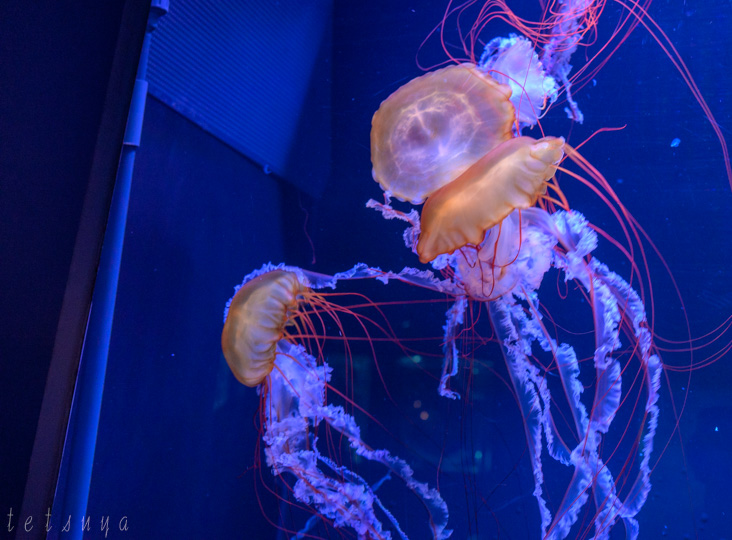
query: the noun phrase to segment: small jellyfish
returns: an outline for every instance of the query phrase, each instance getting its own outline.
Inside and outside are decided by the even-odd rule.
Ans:
[[[295,498],[332,522],[335,527],[351,527],[358,538],[391,539],[391,528],[405,538],[394,515],[379,498],[376,492],[383,479],[372,485],[347,464],[358,458],[386,468],[386,478],[397,477],[417,497],[428,513],[429,535],[434,540],[446,540],[450,535],[447,525],[448,509],[439,492],[425,483],[417,480],[409,464],[386,449],[373,448],[361,439],[361,430],[354,417],[343,406],[327,402],[332,370],[323,357],[322,344],[316,335],[325,315],[340,327],[339,315],[353,314],[349,308],[329,303],[327,294],[313,290],[334,286],[338,280],[381,276],[382,272],[358,266],[348,273],[326,276],[291,267],[274,268],[267,264],[262,269],[249,275],[228,304],[222,336],[222,348],[230,368],[238,380],[248,386],[257,386],[261,398],[260,415],[266,462],[274,475],[280,477]],[[326,443],[334,433],[348,443],[351,451],[347,460]],[[296,537],[304,537],[311,526],[310,520]],[[318,444],[320,431],[324,444]],[[331,452],[321,453],[319,446]]]
[[[285,335],[286,325],[296,311],[298,304],[298,295],[302,295],[307,289],[301,285],[296,276],[291,272],[275,270],[254,278],[239,289],[231,301],[221,337],[222,350],[229,366],[236,378],[244,385],[254,387],[260,384],[272,371],[274,365],[277,344]]]

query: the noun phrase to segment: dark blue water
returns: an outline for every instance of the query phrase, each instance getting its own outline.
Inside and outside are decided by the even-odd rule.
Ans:
[[[148,103],[142,143],[136,167],[89,507],[91,516],[128,517],[130,538],[286,538],[276,527],[298,531],[311,514],[278,500],[288,492],[263,463],[255,418],[259,401],[255,390],[241,387],[229,373],[219,347],[223,307],[244,275],[266,262],[283,262],[326,273],[344,270],[359,262],[395,270],[420,264],[401,242],[402,225],[384,220],[364,203],[382,193],[371,177],[369,138],[371,117],[383,99],[408,80],[422,73],[414,61],[421,43],[442,17],[445,2],[388,1],[335,3],[329,28],[312,72],[304,115],[318,120],[297,124],[296,141],[321,140],[320,147],[288,164],[286,175],[272,174],[153,97]],[[645,29],[639,27],[575,96],[585,116],[584,125],[572,124],[557,105],[542,122],[545,132],[579,144],[601,128],[624,128],[598,134],[582,148],[584,155],[599,169],[662,254],[683,297],[683,310],[665,267],[645,243],[654,288],[654,330],[667,340],[687,341],[686,320],[694,337],[712,331],[732,313],[732,189],[725,175],[721,145],[696,99],[666,54]],[[520,415],[504,382],[506,373],[498,346],[478,348],[473,367],[464,369],[456,382],[465,399],[451,403],[435,394],[440,359],[426,355],[418,367],[395,346],[377,346],[376,355],[393,402],[386,396],[369,348],[353,342],[353,399],[387,428],[389,433],[361,414],[362,437],[375,447],[386,446],[412,464],[419,479],[438,484],[450,510],[454,538],[539,538],[539,519]],[[661,422],[654,452],[653,489],[639,518],[642,538],[729,538],[732,534],[730,443],[732,423],[730,354],[691,374],[671,372],[662,383]],[[727,139],[732,131],[732,33],[732,4],[726,1],[657,0],[649,12],[677,48]],[[382,301],[427,301],[384,309],[397,335],[419,339],[417,349],[438,355],[445,299],[398,284],[360,283],[343,288]],[[393,479],[379,491],[411,538],[429,538],[425,513]],[[617,238],[622,233],[603,203],[568,177],[561,184],[573,208]],[[563,308],[551,276],[547,288],[548,304],[575,330],[589,328],[591,314],[579,304]],[[670,353],[663,358],[675,366],[701,363],[731,341],[730,333],[696,354]],[[605,241],[595,254],[626,278],[629,264]],[[556,503],[566,484],[566,470],[547,468],[547,488]],[[599,23],[598,43],[607,40],[617,19],[618,5],[609,4]],[[420,62],[433,66],[446,58],[434,39],[420,51]],[[328,357],[337,383],[345,385],[343,348],[335,347]],[[354,537],[351,532],[320,524],[311,533],[322,538]],[[497,22],[485,36],[506,35],[509,29]],[[577,52],[577,67],[598,49]],[[490,335],[484,311],[476,331]],[[275,75],[279,59],[261,57]],[[362,465],[361,472],[378,480],[379,472]],[[620,523],[611,537],[623,537]]]

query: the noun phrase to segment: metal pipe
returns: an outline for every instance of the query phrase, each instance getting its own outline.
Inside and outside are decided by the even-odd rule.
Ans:
[[[148,85],[146,75],[151,36],[161,16],[168,12],[169,0],[152,0],[129,113],[100,259],[70,414],[52,514],[54,526],[48,533],[47,538],[82,539],[82,520],[86,515],[108,355],[122,254],[125,229],[135,157],[140,141]],[[69,532],[61,530],[69,515],[72,519]]]

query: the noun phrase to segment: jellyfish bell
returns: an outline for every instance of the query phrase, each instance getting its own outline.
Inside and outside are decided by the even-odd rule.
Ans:
[[[482,157],[457,178],[434,193],[427,200],[421,213],[421,234],[416,248],[421,262],[425,263],[431,261],[440,254],[450,253],[470,243],[477,245],[483,241],[486,231],[498,224],[514,210],[531,208],[546,191],[546,182],[554,176],[559,162],[563,156],[564,139],[560,137],[548,137],[538,140],[528,137],[519,137],[505,141]]]
[[[522,212],[514,209],[500,224],[489,229],[484,240],[474,249],[464,249],[454,259],[453,265],[467,296],[473,300],[485,302],[496,299],[515,291],[529,291],[538,290],[543,277],[551,267],[552,251],[557,243],[556,239],[534,224],[538,220],[542,220],[545,213],[537,208]]]
[[[371,136],[371,155],[374,179],[396,198],[416,204],[422,203],[430,194],[459,177],[488,151],[511,138],[514,119],[514,108],[510,101],[511,90],[508,86],[501,84],[473,64],[465,63],[446,67],[415,78],[398,89],[385,100],[373,116]]]
[[[277,343],[284,337],[286,324],[297,309],[298,297],[307,290],[300,282],[294,273],[280,270],[273,270],[254,278],[243,285],[233,297],[229,306],[221,338],[222,349],[227,362],[234,376],[244,385],[254,387],[260,384],[270,373],[274,366]]]
[[[520,126],[531,126],[536,124],[546,108],[558,98],[558,88],[555,79],[546,73],[531,41],[524,37],[513,34],[507,37],[496,37],[487,43],[479,64],[481,69],[489,74],[500,83],[510,86],[512,92],[510,99],[516,111],[517,120]]]

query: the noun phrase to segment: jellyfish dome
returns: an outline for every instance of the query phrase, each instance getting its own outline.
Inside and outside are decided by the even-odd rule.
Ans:
[[[520,126],[531,126],[536,124],[547,105],[552,103],[557,99],[558,89],[555,79],[551,76],[546,74],[542,64],[530,41],[522,36],[512,35],[508,37],[497,37],[490,41],[486,46],[479,65],[481,70],[489,74],[498,82],[509,86],[511,90],[511,101],[516,111],[517,119]]]
[[[511,138],[511,127],[514,120],[514,108],[510,101],[511,88],[501,84],[472,64],[466,63],[446,67],[414,79],[401,87],[384,101],[372,118],[371,153],[374,179],[396,198],[418,204],[439,188],[453,181],[484,155],[486,151]]]
[[[480,244],[490,228],[500,223],[515,209],[531,208],[546,191],[546,181],[553,177],[558,163],[563,155],[563,138],[547,137],[537,141],[530,137],[517,137],[501,143],[483,156],[453,181],[438,190],[428,198],[423,208],[421,234],[416,250],[422,263],[431,261],[440,254],[448,254],[468,244]]]
[[[253,387],[259,385],[272,370],[274,365],[276,345],[283,338],[285,324],[297,306],[297,296],[304,290],[295,276],[291,273],[276,270],[256,277],[240,288],[229,303],[221,339],[223,353],[230,368],[238,380],[247,386]]]

